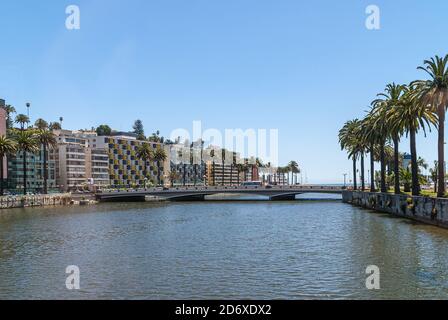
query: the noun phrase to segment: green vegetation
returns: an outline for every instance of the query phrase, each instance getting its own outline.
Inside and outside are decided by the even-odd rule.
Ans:
[[[421,175],[420,167],[427,168],[427,164],[417,155],[416,136],[421,129],[424,134],[433,127],[437,129],[439,134],[438,145],[438,160],[435,164],[437,168],[431,169],[431,178],[436,183],[437,195],[441,197],[445,196],[444,142],[444,132],[445,112],[448,105],[448,54],[443,58],[436,56],[424,62],[418,69],[426,72],[430,79],[414,81],[407,85],[388,84],[384,92],[377,95],[376,99],[371,103],[371,107],[366,116],[361,120],[355,119],[346,122],[339,132],[339,141],[341,148],[346,150],[349,158],[353,160],[354,189],[358,189],[356,178],[357,174],[356,161],[361,159],[361,190],[364,190],[364,154],[370,153],[371,192],[376,192],[375,183],[380,185],[381,192],[389,192],[388,186],[393,178],[394,193],[399,194],[403,185],[405,193],[410,189],[412,195],[430,194],[430,192],[421,191],[420,185],[427,182],[425,177]],[[399,152],[400,138],[404,135],[409,136],[410,144],[411,162],[409,167],[400,169],[402,157]],[[374,161],[380,161],[380,173],[375,176]],[[393,144],[392,161],[386,156],[391,143]],[[389,168],[387,173],[385,167]],[[393,168],[393,175],[390,169]]]

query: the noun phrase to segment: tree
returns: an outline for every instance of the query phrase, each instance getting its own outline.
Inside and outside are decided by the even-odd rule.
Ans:
[[[5,157],[16,152],[17,145],[16,144],[13,140],[8,138],[4,135],[0,135],[0,188],[0,195],[3,196],[4,192],[4,168],[3,164]]]
[[[445,179],[444,141],[445,127],[445,114],[448,103],[448,55],[442,58],[436,55],[435,57],[423,62],[423,66],[419,66],[418,69],[426,72],[430,78],[429,80],[418,80],[412,83],[415,85],[419,100],[426,107],[431,107],[433,111],[437,113],[438,119],[438,180],[438,197],[444,197],[446,192]]]
[[[403,95],[406,90],[405,86],[393,83],[387,85],[384,93],[378,95],[380,98],[376,100],[377,104],[381,103],[381,105],[385,110],[386,114],[385,116],[386,124],[389,129],[389,133],[392,139],[394,146],[393,154],[394,168],[394,194],[401,194],[400,187],[399,160],[399,144],[400,138],[403,133],[403,126],[394,126],[390,124],[396,117],[396,113],[400,111],[399,107],[402,103],[402,99]]]
[[[212,168],[213,176],[212,174],[213,178],[213,184],[211,185],[215,186],[215,159],[214,161],[215,155],[215,151],[213,148],[210,152],[210,156],[212,159]]]
[[[51,122],[49,126],[49,129],[52,131],[58,130],[62,130],[61,124],[58,122]]]
[[[23,180],[24,196],[27,192],[27,153],[35,153],[39,151],[39,141],[36,136],[34,130],[14,130],[13,137],[16,142],[17,146],[17,150],[23,152]]]
[[[6,123],[7,129],[12,129],[13,127],[14,122],[13,118],[13,114],[16,113],[16,109],[11,105],[6,105],[4,108],[6,112]]]
[[[167,159],[167,155],[164,149],[159,145],[157,145],[157,146],[153,153],[153,160],[155,160],[157,164],[158,174],[158,178],[157,176],[158,181],[158,185],[162,185],[160,176],[161,170],[161,163],[162,163]]]
[[[144,130],[142,121],[138,119],[134,122],[133,128],[134,130],[133,132],[137,135],[137,139],[140,140],[145,140]]]
[[[34,125],[36,128],[41,130],[48,129],[48,123],[43,119],[40,118],[36,120]]]
[[[438,177],[438,162],[436,161],[434,161],[434,167],[429,169],[431,180],[433,181],[434,185],[434,192],[437,193],[438,187],[437,189]]]
[[[412,185],[412,195],[420,195],[420,188],[418,168],[418,161],[416,145],[416,135],[421,128],[426,136],[426,128],[430,129],[431,125],[437,125],[437,116],[423,104],[419,100],[415,90],[414,85],[410,87],[405,87],[404,92],[401,98],[401,103],[394,108],[394,111],[389,114],[390,122],[390,127],[393,130],[400,130],[405,132],[410,138],[411,163]]]
[[[174,181],[178,179],[179,178],[179,174],[175,171],[170,171],[169,175],[170,183],[171,187],[174,187]]]
[[[151,147],[148,143],[143,143],[137,147],[136,152],[136,156],[141,160],[144,162],[144,169],[145,167],[144,174],[146,178],[148,176],[148,172],[147,167],[149,162],[153,160],[153,151]]]
[[[22,131],[23,130],[25,129],[25,125],[27,125],[30,121],[28,116],[23,114],[18,114],[15,119],[15,122],[19,124]]]
[[[56,147],[57,145],[57,141],[55,136],[53,132],[48,130],[49,129],[38,129],[36,132],[36,137],[39,141],[42,146],[43,152],[43,165],[44,173],[43,177],[44,183],[43,182],[44,191],[43,189],[44,194],[48,194],[48,186],[47,182],[48,178],[48,170],[47,161],[48,157],[47,150],[52,147]]]
[[[291,184],[294,184],[294,174],[296,173],[300,173],[300,171],[298,163],[295,161],[293,160],[288,163],[288,167],[291,173]]]
[[[108,125],[104,124],[102,124],[96,128],[96,132],[98,136],[110,136],[112,131],[112,130]]]
[[[339,132],[339,142],[342,150],[347,150],[349,159],[352,159],[353,163],[353,172],[354,190],[357,190],[357,175],[356,162],[359,151],[357,147],[356,138],[357,130],[359,130],[361,123],[358,119],[354,119],[346,122]]]

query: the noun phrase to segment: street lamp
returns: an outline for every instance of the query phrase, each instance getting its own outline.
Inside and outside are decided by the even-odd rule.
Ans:
[[[27,115],[29,121],[30,113],[29,110],[31,105],[28,101],[26,104],[27,110]],[[29,126],[29,122],[27,124],[27,129]]]

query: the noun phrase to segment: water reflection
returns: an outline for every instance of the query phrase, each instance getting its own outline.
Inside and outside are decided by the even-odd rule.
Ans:
[[[165,203],[103,204],[97,206],[9,210],[0,212],[0,298],[20,298],[93,299],[97,298],[156,299],[237,299],[241,298],[270,299],[350,298],[365,299],[448,298],[448,231],[352,207],[337,200],[313,201],[311,195],[302,195],[306,200],[291,202],[269,202],[211,201],[199,203]],[[81,291],[68,291],[65,287],[65,267],[75,264],[81,268]],[[365,289],[365,270],[368,265],[377,265],[381,271],[381,290],[373,291]]]

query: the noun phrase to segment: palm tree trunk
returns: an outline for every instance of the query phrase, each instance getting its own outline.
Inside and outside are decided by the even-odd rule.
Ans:
[[[400,188],[399,169],[399,142],[398,137],[395,136],[393,139],[394,147],[394,190],[395,194],[399,194],[401,193]]]
[[[161,174],[160,165],[160,161],[157,161],[158,175],[157,180],[158,178],[158,184],[159,186],[161,185],[160,172]]]
[[[385,143],[381,142],[380,147],[380,162],[381,186],[381,191],[382,193],[386,193],[387,192],[386,181],[386,177],[385,158],[384,144]]]
[[[197,178],[197,164],[193,164],[194,168],[194,186],[196,186]]]
[[[416,196],[420,194],[420,189],[418,173],[417,155],[416,146],[416,133],[414,128],[410,128],[410,143],[411,159],[411,163],[412,185],[412,195]]]
[[[372,192],[376,192],[375,183],[374,177],[375,179],[374,172],[375,169],[374,164],[374,147],[373,142],[370,147],[370,191]]]
[[[361,152],[361,190],[363,191],[366,189],[366,185],[364,181],[365,180],[364,175],[364,152]]]
[[[356,158],[357,157],[353,156],[353,182],[354,190],[357,190],[357,174],[356,170],[357,172],[356,165]]]
[[[0,158],[1,159],[0,164],[0,196],[3,196],[4,194],[4,174],[3,169],[4,155],[1,155]]]
[[[437,197],[444,197],[445,193],[445,172],[444,149],[444,135],[445,113],[445,106],[441,105],[438,108],[438,116],[439,120],[438,127],[438,188]]]
[[[27,174],[26,155],[27,155],[26,151],[23,151],[23,179],[24,195],[26,195],[27,191]]]
[[[47,151],[46,153],[47,147],[45,143],[43,145],[43,157],[44,175],[43,179],[44,189],[44,194],[48,194],[48,190],[47,183],[48,177],[47,160]]]

